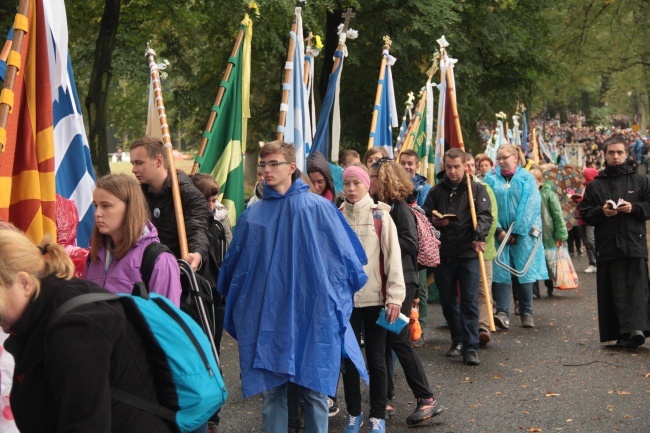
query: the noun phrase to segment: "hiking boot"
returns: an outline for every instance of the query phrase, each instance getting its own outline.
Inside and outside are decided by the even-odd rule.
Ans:
[[[525,328],[533,328],[535,327],[532,315],[530,314],[524,314],[521,316],[522,326]]]
[[[348,414],[346,426],[343,433],[359,433],[360,429],[363,424],[363,412],[357,416],[353,416]]]
[[[386,429],[385,428],[385,419],[371,418],[369,419],[371,428],[370,431],[372,433],[385,433]]]
[[[633,331],[631,332],[629,337],[626,341],[625,346],[628,348],[636,348],[644,344],[645,342],[645,337],[643,332],[636,330],[638,331]]]
[[[463,360],[464,364],[472,366],[475,366],[480,365],[480,361],[477,352],[473,351],[469,351],[463,355]]]
[[[337,400],[331,399],[333,398],[328,397],[328,417],[332,417],[338,414],[339,412],[339,407],[336,401]]]
[[[462,344],[460,344],[452,343],[451,347],[450,348],[445,354],[445,356],[449,357],[453,357],[460,356],[461,354],[462,348]]]
[[[396,413],[396,411],[393,405],[392,404],[391,400],[388,400],[386,406],[386,417],[387,419],[394,416]]]
[[[479,347],[481,348],[485,348],[490,341],[491,340],[490,333],[489,331],[480,328],[479,333]]]
[[[413,413],[406,418],[407,425],[415,425],[427,420],[440,414],[444,412],[445,408],[439,405],[437,401],[433,397],[428,399],[417,399],[417,406]]]
[[[504,312],[498,312],[497,314],[493,316],[494,321],[495,325],[501,329],[507,330],[509,327],[509,320],[507,314]]]

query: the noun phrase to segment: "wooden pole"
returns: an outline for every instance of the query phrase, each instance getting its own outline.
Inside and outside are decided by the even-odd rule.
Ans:
[[[280,130],[286,126],[286,119],[287,111],[281,108],[287,106],[290,89],[283,89],[282,96],[280,114],[279,113],[278,129],[276,139],[280,141],[284,139],[284,133]],[[293,69],[297,66],[293,65],[295,46],[294,38],[290,37],[286,64],[292,64],[292,69],[285,69],[285,74],[283,84],[288,85],[291,83]],[[297,19],[294,14],[291,30],[294,34],[297,32]]]
[[[368,145],[368,149],[372,148],[374,144],[374,137],[373,135],[376,131],[376,126],[379,112],[378,108],[381,102],[381,97],[383,89],[382,83],[385,77],[385,71],[387,60],[387,55],[383,55],[383,51],[389,52],[390,48],[390,39],[388,36],[384,36],[385,45],[383,45],[382,58],[380,66],[378,83],[375,100],[373,112],[370,129],[370,133]]]
[[[181,259],[185,259],[189,253],[180,191],[173,153],[173,148],[171,140],[160,82],[158,67],[155,61],[156,52],[150,48],[148,43],[145,55],[149,65],[151,78],[154,86],[154,94],[161,125],[163,143],[165,148],[168,161],[175,215],[179,240]]]
[[[462,134],[462,130],[458,113],[455,88],[449,86],[455,85],[452,81],[452,68],[448,62],[446,74],[448,93],[451,96],[448,102],[452,104],[452,112],[456,131],[460,146],[464,150]],[[494,323],[492,305],[492,300],[487,283],[486,273],[483,252],[478,250],[478,259],[481,273],[482,287],[486,301],[486,306],[490,331],[494,333],[496,329]],[[471,185],[472,177],[468,174],[466,177],[467,181],[468,195],[469,206],[473,224],[475,229],[477,226],[477,218]]]
[[[7,65],[5,80],[3,88],[13,92],[14,90],[16,76],[18,72],[18,68],[12,65]],[[11,46],[11,50],[21,54],[23,42],[26,32],[24,30],[15,28]],[[0,103],[0,128],[6,129],[10,110],[10,106],[4,103]],[[20,15],[27,17],[30,0],[21,0],[18,7],[17,16]],[[2,155],[5,143],[0,143],[0,155]]]
[[[244,35],[244,30],[241,26],[231,53],[231,57],[235,57],[239,51]],[[211,132],[217,117],[217,113],[215,110],[211,110],[207,124],[205,128],[205,132]],[[215,107],[220,107],[226,88],[221,84],[214,103]],[[204,135],[200,142],[199,149],[197,153],[198,157],[203,156],[208,140]],[[229,62],[223,76],[222,82],[227,82],[229,79],[233,69],[233,63]],[[200,164],[195,160],[190,174],[194,174],[198,171]],[[245,146],[245,142],[241,144]]]
[[[540,163],[539,162],[539,152],[537,136],[535,128],[534,127],[532,132],[533,140],[533,159],[536,164]]]
[[[404,142],[403,142],[396,160],[398,160],[403,150],[409,149],[413,149],[413,143],[415,138],[413,135],[414,132],[418,130],[420,125],[424,109],[426,105],[426,90],[422,95],[422,96],[416,107],[416,113],[414,119],[410,123],[405,134]]]

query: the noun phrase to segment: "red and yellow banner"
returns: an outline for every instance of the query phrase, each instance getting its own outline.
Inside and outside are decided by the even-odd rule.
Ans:
[[[31,0],[28,15],[29,28],[22,45],[21,56],[21,67],[14,86],[14,102],[7,126],[7,144],[0,156],[0,219],[8,220],[26,233],[33,241],[38,242],[46,232],[56,238],[55,207],[55,174],[52,104],[52,95],[50,81],[46,28],[42,0]]]

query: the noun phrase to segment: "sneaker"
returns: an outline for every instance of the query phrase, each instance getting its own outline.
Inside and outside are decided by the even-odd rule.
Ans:
[[[411,343],[412,347],[417,348],[418,348],[422,347],[425,343],[424,334],[421,334],[421,336],[418,340],[414,341],[411,341]]]
[[[357,416],[353,416],[348,414],[346,426],[343,433],[359,433],[360,429],[363,424],[363,412]]]
[[[586,273],[596,273],[597,271],[597,267],[593,265],[589,265],[584,271]]]
[[[501,329],[507,330],[509,327],[509,320],[507,314],[504,312],[498,312],[497,314],[493,316],[494,321],[495,325]]]
[[[417,406],[413,413],[406,418],[407,425],[415,425],[427,420],[440,414],[444,412],[445,408],[439,405],[437,401],[433,397],[428,399],[417,399]]]
[[[395,416],[396,412],[396,411],[393,405],[392,404],[391,400],[388,400],[386,406],[386,417],[389,418]]]
[[[489,331],[480,328],[479,333],[479,347],[481,348],[485,348],[490,341],[491,339]]]
[[[530,314],[523,314],[521,318],[523,328],[533,328],[535,327],[532,315]]]
[[[585,252],[584,252],[581,250],[578,254],[579,257],[581,257],[585,256]]]
[[[339,407],[336,401],[337,400],[331,399],[333,398],[328,397],[328,411],[329,409],[328,417],[332,417],[338,414],[339,412]]]
[[[445,354],[445,356],[449,357],[453,357],[460,356],[461,354],[462,348],[462,344],[460,344],[452,343],[451,347],[450,348]]]
[[[385,419],[371,418],[369,419],[371,427],[370,432],[373,433],[385,433],[386,429],[385,428]]]
[[[480,365],[480,361],[478,355],[478,353],[474,351],[469,351],[463,355],[463,360],[464,364],[471,366],[475,366]]]

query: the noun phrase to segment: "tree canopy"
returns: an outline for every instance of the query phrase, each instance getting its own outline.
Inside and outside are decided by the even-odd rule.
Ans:
[[[304,30],[321,36],[326,46],[316,60],[316,89],[324,90],[336,41],[335,30],[342,12],[351,6],[357,12],[350,26],[359,31],[359,39],[350,41],[341,82],[342,147],[364,150],[367,142],[384,34],[393,40],[391,52],[398,60],[393,69],[396,98],[400,104],[410,91],[417,93],[426,81],[425,73],[438,46],[436,40],[444,34],[450,44],[449,55],[459,60],[455,68],[459,111],[467,144],[479,145],[474,129],[479,122],[493,122],[496,111],[512,113],[520,100],[534,113],[559,113],[582,110],[593,123],[606,122],[608,114],[638,114],[638,122],[644,121],[650,90],[650,35],[649,0],[370,0],[362,1],[324,0],[308,2],[303,8]],[[70,48],[80,99],[86,101],[101,89],[92,85],[98,66],[97,54],[107,35],[100,32],[107,7],[119,12],[119,23],[108,55],[98,82],[106,84],[105,130],[108,149],[127,144],[145,132],[149,74],[144,52],[148,41],[157,52],[159,62],[166,58],[170,63],[162,87],[174,144],[185,149],[197,146],[225,68],[247,3],[241,0],[89,0],[67,3]],[[287,0],[258,0],[260,17],[252,16],[254,22],[251,104],[252,118],[249,123],[248,148],[273,138],[278,118],[283,71],[295,2]],[[0,3],[0,31],[10,28],[18,0]],[[96,147],[93,156],[106,158],[107,148]]]

